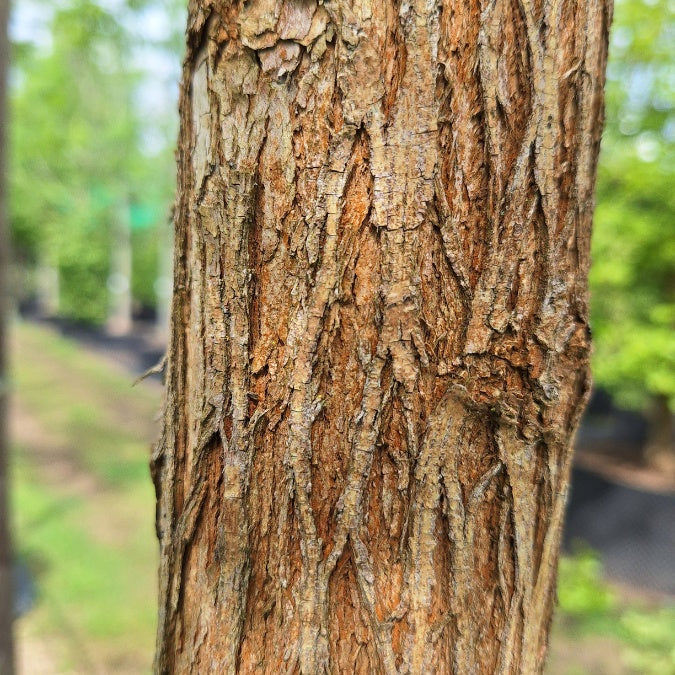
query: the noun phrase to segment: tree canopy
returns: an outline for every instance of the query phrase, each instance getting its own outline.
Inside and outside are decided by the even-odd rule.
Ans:
[[[48,12],[45,38],[36,42],[15,40],[12,97],[12,134],[11,217],[15,251],[29,266],[40,260],[60,270],[59,313],[82,321],[101,322],[106,316],[107,298],[106,279],[109,267],[112,228],[118,219],[127,218],[132,226],[135,254],[133,289],[137,302],[154,305],[153,283],[157,274],[157,230],[167,222],[173,187],[172,148],[175,130],[175,104],[170,94],[175,74],[158,94],[157,80],[149,86],[150,75],[144,62],[151,58],[173,64],[177,59],[174,33],[152,39],[131,28],[143,25],[143,17],[153,8],[148,4],[118,4],[115,12],[90,0],[73,0]],[[154,101],[147,96],[148,90],[156,96]]]
[[[591,274],[591,318],[595,341],[594,376],[597,384],[610,390],[621,405],[640,408],[650,394],[669,397],[671,408],[675,406],[675,243],[673,228],[675,221],[675,46],[675,14],[672,3],[665,0],[617,0],[612,32],[606,94],[607,119],[599,168]]]

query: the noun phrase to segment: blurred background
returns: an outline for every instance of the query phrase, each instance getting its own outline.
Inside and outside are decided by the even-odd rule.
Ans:
[[[10,348],[12,367],[10,478],[14,536],[16,637],[20,673],[149,673],[154,643],[157,549],[154,531],[154,496],[147,467],[161,396],[161,382],[151,377],[132,388],[133,379],[160,360],[165,347],[171,279],[171,230],[178,89],[185,8],[179,0],[13,0],[10,27],[8,207],[12,246],[11,285],[13,301]],[[548,673],[675,674],[675,451],[672,446],[675,387],[675,6],[674,0],[616,0],[607,83],[607,120],[599,169],[591,279],[595,390],[578,438]]]

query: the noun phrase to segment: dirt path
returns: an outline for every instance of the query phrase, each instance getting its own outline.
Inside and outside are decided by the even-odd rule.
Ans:
[[[67,447],[57,442],[25,408],[17,396],[13,396],[10,403],[10,433],[14,444],[28,450],[31,463],[45,484],[62,487],[66,486],[68,495],[88,496],[96,493],[101,487],[96,478],[77,465]],[[60,675],[64,673],[71,675],[102,675],[106,671],[89,656],[85,658],[93,668],[86,671],[75,666],[64,669],[57,665],[69,662],[68,652],[80,652],[85,638],[77,635],[77,630],[72,626],[65,627],[62,636],[37,635],[30,612],[15,622],[15,631],[17,666],[17,675]]]
[[[78,464],[69,448],[52,434],[48,433],[28,411],[18,396],[14,396],[10,403],[10,433],[14,443],[27,450],[31,463],[43,482],[48,485],[61,486],[67,485],[70,493],[86,497],[103,489],[100,483],[93,475]]]
[[[15,633],[17,669],[17,675],[57,675],[54,664],[58,662],[58,658],[54,654],[55,645],[49,645],[44,637],[38,638],[28,631],[25,620],[17,620],[15,624]]]
[[[107,478],[108,463],[100,463],[100,454],[113,453],[121,469],[130,461],[143,469],[149,457],[150,443],[156,432],[155,413],[159,406],[161,384],[145,381],[131,390],[132,377],[125,368],[104,358],[95,350],[77,345],[75,360],[50,349],[39,349],[51,339],[43,326],[38,332],[33,328],[14,334],[13,353],[16,387],[10,403],[10,433],[24,483],[28,480],[56,502],[78,504],[77,525],[99,550],[122,551],[124,546],[136,546],[134,538],[147,536],[147,546],[153,551],[151,486],[148,473],[147,486],[144,479]],[[152,638],[143,638],[144,652],[138,652],[138,644],[109,646],[99,639],[95,646],[81,624],[83,609],[62,592],[60,602],[51,594],[49,615],[38,592],[38,602],[16,624],[18,675],[128,675],[146,672],[151,658]],[[63,417],[80,406],[79,415],[97,413],[91,422],[96,430],[104,432],[116,429],[125,444],[136,438],[134,447],[108,445],[104,451],[92,444],[91,438],[72,434],[83,424],[89,424],[88,418],[69,424]],[[155,562],[138,570],[141,578],[147,575],[148,607],[154,603],[152,582]],[[33,546],[42,549],[50,544],[35,543],[37,531],[24,521],[24,531],[32,532]],[[140,489],[148,492],[141,502],[126,497],[137,492],[140,479]],[[88,560],[89,553],[83,550],[78,560]],[[61,554],[58,570],[68,564]],[[107,381],[107,371],[117,384]],[[113,582],[101,577],[102,583],[108,585]],[[60,617],[54,622],[54,607]],[[91,460],[98,452],[99,460]]]

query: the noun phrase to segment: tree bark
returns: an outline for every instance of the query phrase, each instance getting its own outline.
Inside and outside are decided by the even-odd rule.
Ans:
[[[12,572],[13,568],[12,545],[10,534],[8,461],[9,448],[8,429],[8,400],[9,388],[8,379],[7,328],[10,308],[9,293],[9,237],[7,217],[6,189],[7,93],[7,78],[9,61],[8,26],[8,16],[9,8],[7,0],[0,0],[0,675],[11,675],[14,671],[13,630],[13,595]]]
[[[155,667],[157,673],[536,673],[543,667],[553,602],[558,548],[569,475],[572,438],[589,389],[587,278],[595,170],[600,140],[610,0],[430,2],[255,0],[242,4],[195,0],[190,3],[180,114],[172,321],[163,434],[153,454],[161,551],[159,627]]]

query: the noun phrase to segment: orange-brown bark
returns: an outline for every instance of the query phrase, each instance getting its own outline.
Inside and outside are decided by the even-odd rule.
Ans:
[[[572,440],[589,385],[586,281],[595,168],[599,144],[610,0],[500,0],[391,3],[387,0],[255,0],[242,4],[195,0],[190,4],[179,143],[174,297],[164,431],[153,458],[161,549],[159,631],[155,666],[157,673],[533,673],[541,670],[545,654]]]

